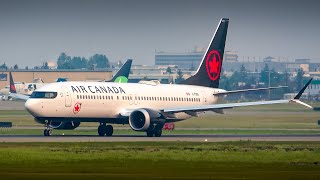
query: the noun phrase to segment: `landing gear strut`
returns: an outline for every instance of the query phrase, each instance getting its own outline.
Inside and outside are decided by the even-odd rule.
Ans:
[[[48,121],[46,119],[45,123],[45,127],[46,129],[44,131],[44,136],[51,136],[52,130]]]
[[[99,127],[98,128],[98,132],[99,136],[104,136],[104,135],[108,136],[112,136],[113,132],[113,127],[111,125],[107,125],[104,123],[100,123]]]
[[[149,137],[153,137],[153,136],[157,137],[161,137],[162,133],[162,129],[163,125],[158,124],[156,125],[152,128],[146,131],[147,136]]]

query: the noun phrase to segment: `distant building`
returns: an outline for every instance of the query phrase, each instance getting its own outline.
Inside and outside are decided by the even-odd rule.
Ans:
[[[155,65],[174,65],[178,67],[178,68],[195,69],[198,67],[203,56],[204,52],[202,51],[200,52],[180,53],[172,53],[160,52],[156,52],[155,57]]]
[[[156,52],[155,59],[155,65],[174,65],[178,67],[179,68],[183,68],[193,70],[197,69],[205,53],[204,49],[195,49],[195,51],[193,52],[179,53]],[[224,58],[224,62],[238,62],[238,56],[236,52],[230,51],[225,51]]]
[[[131,73],[129,76],[129,82],[134,83],[136,83],[142,80],[157,80],[164,84],[173,83],[177,77],[177,70],[179,69],[174,65],[156,65],[152,66],[146,65],[133,65],[131,68]],[[190,77],[191,72],[187,69],[184,69],[180,68],[183,72],[183,77],[186,78]],[[168,67],[170,68],[171,72],[172,73],[167,72]]]
[[[271,62],[276,58],[274,58],[270,56],[266,57],[263,59],[263,62]]]
[[[306,94],[307,92],[308,96],[312,97],[314,100],[314,98],[318,100],[320,93],[320,80],[313,80],[307,88],[305,92]],[[304,84],[308,82],[306,81],[304,81]]]
[[[310,63],[310,59],[295,59],[295,63],[304,63],[305,64]]]
[[[290,63],[286,63],[286,68],[288,72],[296,72],[299,70],[297,69],[301,69],[305,72],[308,73],[309,71],[309,63],[298,63],[296,62],[292,63],[288,62]]]
[[[224,58],[224,62],[238,62],[238,56],[236,52],[229,51],[225,51]]]

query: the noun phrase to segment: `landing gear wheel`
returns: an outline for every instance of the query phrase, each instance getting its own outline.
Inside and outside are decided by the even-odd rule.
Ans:
[[[149,137],[153,137],[153,133],[154,135],[153,130],[149,130],[147,131],[146,132],[147,136]]]
[[[155,127],[154,132],[155,137],[161,137],[162,133],[162,129],[160,128],[156,128]]]
[[[99,137],[100,136],[104,136],[106,133],[106,129],[107,129],[105,125],[99,125],[98,130]]]
[[[47,135],[50,136],[51,136],[52,130],[50,129],[47,130]]]
[[[51,136],[51,134],[52,130],[50,129],[45,129],[44,132],[44,136]]]
[[[111,125],[107,125],[106,128],[106,136],[112,136],[113,134],[113,126]]]
[[[45,128],[43,135],[44,133],[44,136],[51,136],[52,129],[50,128],[51,120],[50,123],[47,119],[45,122],[45,126],[46,130]]]

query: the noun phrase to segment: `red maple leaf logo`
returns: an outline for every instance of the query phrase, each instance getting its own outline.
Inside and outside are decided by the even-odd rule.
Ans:
[[[219,52],[217,50],[213,50],[209,52],[206,58],[206,68],[208,76],[212,81],[216,80],[219,77],[221,68],[221,61]]]
[[[217,63],[217,60],[216,55],[213,55],[213,59],[212,57],[211,61],[209,61],[209,69],[210,73],[214,73],[217,74],[218,73],[219,63],[218,61]]]
[[[75,104],[73,109],[73,113],[76,114],[80,111],[81,107],[81,102],[80,104],[79,102]]]
[[[15,86],[13,85],[11,85],[11,90],[16,91]]]

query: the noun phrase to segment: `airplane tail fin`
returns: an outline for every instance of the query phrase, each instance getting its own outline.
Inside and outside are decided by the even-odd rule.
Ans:
[[[223,59],[226,39],[229,20],[228,18],[222,18],[211,41],[210,45],[209,45],[197,71],[194,75],[187,79],[181,82],[180,84],[193,85],[217,88],[219,87],[219,82]]]
[[[114,76],[110,81],[106,81],[109,82],[127,83],[128,82],[128,78],[130,73],[132,63],[132,59],[128,59],[117,72]]]
[[[17,93],[14,82],[12,75],[12,74],[13,73],[9,72],[9,76],[10,86],[9,92],[12,93]]]

